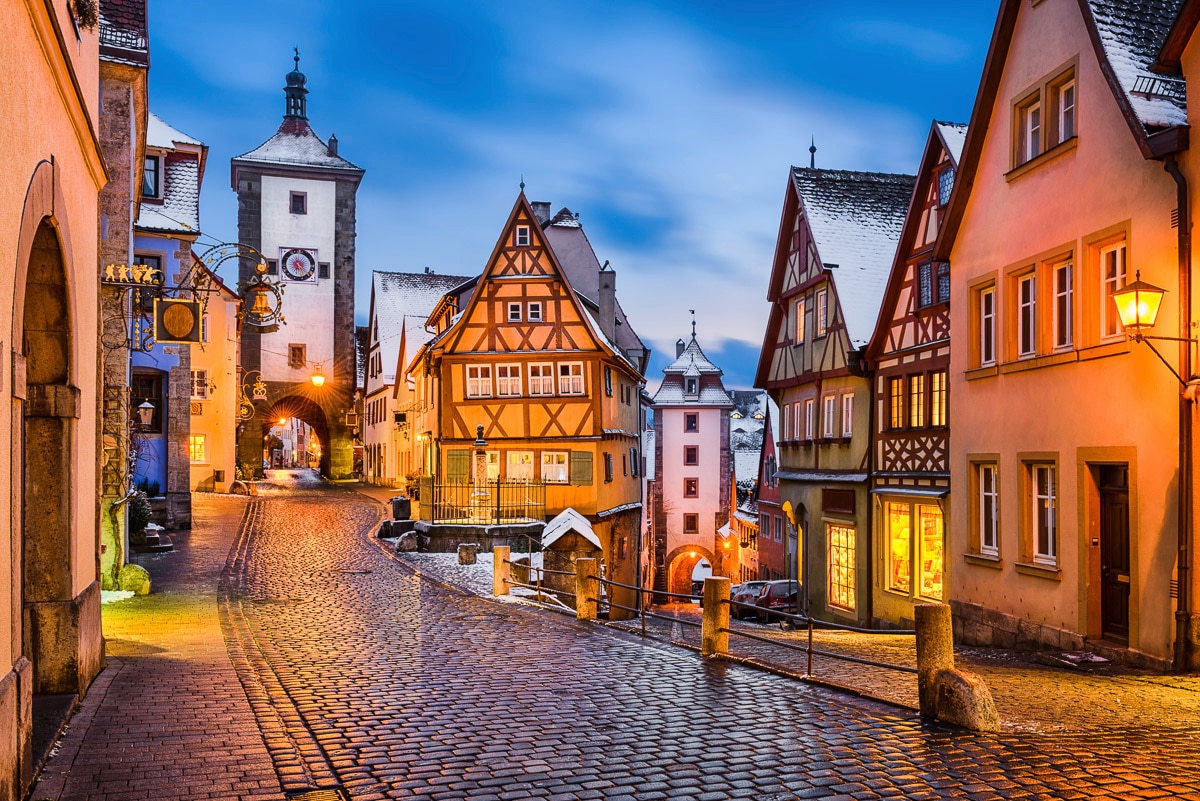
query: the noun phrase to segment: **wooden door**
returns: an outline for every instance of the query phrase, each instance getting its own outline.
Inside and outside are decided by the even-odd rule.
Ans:
[[[1128,484],[1128,471],[1125,465],[1100,467],[1101,612],[1102,632],[1106,639],[1127,643],[1129,631],[1130,563]]]

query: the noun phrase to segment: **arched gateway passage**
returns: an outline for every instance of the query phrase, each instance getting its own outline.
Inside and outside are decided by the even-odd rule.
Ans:
[[[693,571],[702,559],[707,561],[709,565],[716,564],[712,550],[692,544],[678,547],[668,555],[666,561],[667,567],[668,591],[672,593],[687,594],[691,592]]]
[[[329,426],[326,414],[320,405],[310,398],[295,394],[285,396],[273,402],[261,422],[263,438],[268,437],[270,429],[281,420],[296,418],[310,426],[320,445],[319,468],[321,475],[330,477],[331,455]]]

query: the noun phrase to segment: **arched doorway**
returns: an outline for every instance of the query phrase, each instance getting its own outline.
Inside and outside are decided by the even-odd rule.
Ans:
[[[687,594],[691,593],[693,573],[700,562],[704,559],[710,566],[715,564],[714,554],[708,549],[695,545],[683,545],[671,552],[666,558],[668,591],[672,593]]]
[[[322,476],[330,477],[330,438],[327,417],[321,406],[313,400],[299,395],[289,395],[275,401],[269,408],[262,422],[264,442],[269,439],[273,427],[284,425],[279,421],[300,420],[306,425],[317,442],[318,451],[316,461]],[[300,457],[290,452],[284,456],[285,461],[294,461]],[[305,445],[304,452],[311,453],[311,446]],[[272,459],[272,454],[264,454],[269,463]]]
[[[24,286],[18,375],[23,364],[25,379],[18,482],[22,518],[21,567],[22,652],[32,665],[32,743],[34,755],[49,745],[41,741],[53,735],[60,719],[58,708],[72,704],[84,681],[78,627],[72,575],[73,487],[72,433],[80,410],[79,390],[70,385],[71,321],[64,258],[57,233],[49,219],[43,219],[34,234]]]

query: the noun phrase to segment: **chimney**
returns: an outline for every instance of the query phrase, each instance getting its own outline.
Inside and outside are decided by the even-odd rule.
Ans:
[[[547,201],[534,201],[530,203],[535,216],[539,224],[544,225],[550,220],[551,214],[551,203]]]
[[[338,141],[335,134],[332,133],[328,141],[327,151],[330,156],[338,156]]]
[[[676,357],[677,359],[682,356],[685,348],[685,344],[683,339],[679,339],[676,343]]]
[[[599,272],[598,296],[599,318],[601,329],[610,342],[616,343],[615,282],[615,272],[610,269],[602,268]]]

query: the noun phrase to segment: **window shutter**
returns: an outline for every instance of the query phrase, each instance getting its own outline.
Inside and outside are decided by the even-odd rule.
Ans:
[[[570,483],[576,485],[590,486],[593,482],[592,469],[592,453],[584,451],[571,451],[570,456]]]
[[[470,451],[466,449],[453,449],[446,452],[447,483],[467,483],[469,478],[470,460]]]

